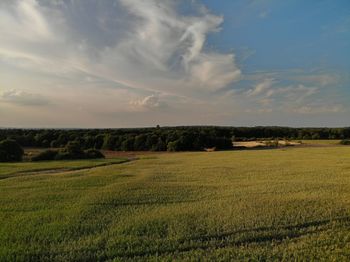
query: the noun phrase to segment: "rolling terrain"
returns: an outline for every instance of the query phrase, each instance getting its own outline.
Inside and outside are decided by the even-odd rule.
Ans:
[[[253,261],[276,260],[280,261],[303,260],[350,261],[350,147],[334,147],[287,148],[272,150],[263,150],[153,154],[141,156],[136,160],[125,162],[121,159],[110,159],[95,161],[76,161],[0,164],[0,261],[115,261],[138,260],[230,260]]]

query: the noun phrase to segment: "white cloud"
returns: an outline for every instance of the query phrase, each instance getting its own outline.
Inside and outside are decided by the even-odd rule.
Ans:
[[[319,96],[319,94],[325,90],[318,87],[310,86],[306,86],[302,84],[293,84],[284,86],[277,80],[270,78],[266,78],[259,83],[253,88],[248,90],[244,94],[250,101],[249,108],[244,111],[247,113],[259,114],[264,115],[272,113],[285,114],[310,115],[337,114],[346,112],[345,108],[342,104],[336,103],[324,96]],[[330,79],[326,77],[313,79],[313,75],[308,78],[305,78],[305,81],[315,80],[313,83],[319,86],[323,82],[320,80],[327,81],[329,84]],[[316,80],[319,80],[318,84]]]
[[[160,97],[157,95],[155,94],[144,97],[143,99],[135,100],[133,100],[129,103],[137,110],[149,110],[166,107],[166,103],[163,101],[161,101]]]
[[[321,73],[319,74],[311,74],[300,76],[295,76],[294,78],[295,80],[307,83],[314,85],[320,86],[324,87],[337,84],[339,82],[340,78],[340,76],[335,74]]]
[[[9,4],[9,10],[4,9],[0,10],[0,31],[2,34],[2,38],[14,38],[32,42],[36,42],[49,41],[55,38],[50,29],[46,19],[39,10],[39,4],[34,0],[28,0],[24,1],[14,1],[13,6]]]
[[[345,110],[344,106],[339,104],[333,105],[319,105],[315,104],[317,105],[301,106],[303,107],[294,108],[293,112],[300,114],[315,114],[334,113],[345,112]]]
[[[286,95],[284,96],[289,99],[289,102],[292,102],[297,103],[302,102],[307,98],[317,93],[318,92],[318,88],[314,87],[307,87],[301,84],[297,85],[293,85],[282,88],[276,90],[276,93],[282,94]]]
[[[82,72],[128,86],[133,89],[153,91],[171,94],[190,96],[201,90],[205,91],[219,89],[239,79],[241,72],[235,62],[234,54],[225,54],[206,50],[204,46],[208,34],[219,31],[224,18],[212,14],[202,6],[195,5],[193,13],[186,15],[180,14],[177,8],[177,2],[153,0],[146,1],[120,0],[120,8],[129,13],[128,19],[114,24],[106,18],[102,20],[106,7],[95,10],[93,14],[103,27],[99,27],[94,31],[89,29],[89,35],[83,35],[80,39],[73,34],[77,30],[83,31],[88,29],[75,22],[70,21],[70,13],[79,12],[83,1],[71,6],[60,5],[42,6],[35,0],[19,0],[13,5],[6,6],[1,12],[0,40],[2,44],[0,51],[0,59],[10,64],[41,73],[70,76],[77,72]],[[110,30],[113,34],[116,27],[127,31],[120,38],[117,34],[113,37],[106,33]],[[101,45],[97,45],[94,39],[104,31],[103,37],[110,37]],[[100,7],[100,3],[92,2]]]
[[[144,124],[151,118],[150,111],[170,123],[174,119],[181,125],[182,115],[186,114],[187,123],[201,119],[201,123],[220,121],[219,115],[228,114],[224,117],[231,121],[230,116],[237,115],[251,105],[253,111],[267,114],[283,108],[283,104],[290,103],[298,104],[300,108],[310,102],[318,93],[321,87],[338,83],[337,75],[315,72],[306,72],[291,74],[274,74],[274,72],[248,78],[243,75],[236,60],[236,54],[232,52],[222,52],[207,45],[208,36],[220,32],[224,17],[212,13],[197,1],[151,0],[117,0],[113,1],[79,0],[70,1],[60,0],[51,1],[29,0],[0,1],[0,79],[2,85],[16,89],[0,94],[1,110],[13,114],[16,104],[21,115],[21,120],[25,119],[27,106],[31,105],[31,116],[44,114],[43,110],[33,105],[44,105],[51,101],[55,101],[55,107],[46,107],[52,110],[45,119],[50,122],[52,114],[60,115],[61,124],[67,119],[74,124],[85,119],[85,125],[93,125],[94,121],[102,126],[119,124],[110,122],[110,118],[103,124],[101,118],[93,118],[94,114],[117,116],[121,120],[124,114],[130,116],[123,123],[136,125],[140,119]],[[247,80],[252,88],[236,88],[235,81]],[[183,12],[182,4],[186,5],[186,12]],[[228,95],[227,90],[231,91],[234,95]],[[141,117],[135,117],[139,112]],[[283,79],[289,82],[284,84]]]
[[[260,83],[259,83],[252,89],[250,89],[246,92],[247,96],[251,97],[252,96],[262,95],[267,96],[271,96],[271,89],[274,82],[274,79],[268,78],[266,79],[265,79]]]
[[[12,89],[4,92],[0,95],[0,102],[9,103],[18,105],[23,106],[40,106],[47,105],[49,102],[46,98],[41,95],[32,93],[29,93],[24,91]]]
[[[237,68],[233,62],[234,60],[234,55],[210,54],[202,54],[196,58],[196,62],[192,64],[191,71],[191,76],[194,80],[194,84],[198,84],[201,88],[203,86],[211,89],[218,89],[226,86],[232,82],[239,80],[241,75],[241,71]]]
[[[194,90],[215,90],[223,87],[240,78],[241,72],[235,63],[234,54],[225,54],[205,50],[204,46],[208,33],[217,32],[224,18],[212,14],[204,9],[197,10],[197,14],[183,16],[177,12],[175,1],[159,1],[155,0],[149,1],[121,0],[122,5],[134,16],[134,21],[130,27],[130,34],[114,48],[105,52],[103,62],[116,68],[120,67],[110,60],[110,57],[118,57],[118,61],[126,68],[123,75],[127,74],[134,79],[132,86],[141,88],[145,86],[150,87],[159,92],[191,95]],[[124,77],[120,76],[119,80]]]
[[[253,89],[250,89],[245,93],[247,97],[257,98],[265,104],[265,101],[269,101],[271,102],[278,99],[287,102],[302,102],[306,98],[311,96],[317,93],[318,88],[314,87],[307,87],[301,84],[299,84],[284,86],[279,83],[273,79],[268,78],[263,80],[262,82],[257,84]]]

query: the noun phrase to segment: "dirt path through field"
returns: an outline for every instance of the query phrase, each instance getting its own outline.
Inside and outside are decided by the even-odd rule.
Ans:
[[[9,174],[11,175],[1,177],[0,180],[6,179],[23,176],[41,175],[52,174],[56,174],[71,173],[81,171],[91,170],[107,166],[123,164],[132,161],[134,161],[138,158],[137,157],[126,159],[125,160],[125,161],[116,162],[104,163],[93,166],[85,167],[65,168],[60,168],[46,169],[36,170],[20,171],[15,173]]]

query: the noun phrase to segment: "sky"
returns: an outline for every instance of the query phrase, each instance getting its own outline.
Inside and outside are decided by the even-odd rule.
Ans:
[[[1,0],[0,5],[0,127],[89,128],[105,128],[192,125],[252,126],[336,127],[350,126],[350,0],[220,0]]]

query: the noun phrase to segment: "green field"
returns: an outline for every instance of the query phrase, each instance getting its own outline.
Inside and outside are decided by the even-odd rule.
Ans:
[[[70,171],[90,168],[120,163],[128,161],[125,159],[91,159],[89,160],[82,160],[60,161],[50,161],[34,162],[12,163],[0,163],[0,180],[6,178],[12,178],[18,176],[26,176],[30,174],[36,174],[45,172],[49,172]]]
[[[0,164],[0,257],[0,261],[104,261],[153,260],[164,261],[183,260],[196,261],[200,260],[283,261],[350,261],[350,147],[322,147],[316,148],[294,148],[270,150],[159,154],[124,163],[94,168],[60,172],[57,168],[74,164],[59,162]],[[26,175],[23,171],[36,170],[41,167],[48,171]],[[82,161],[80,166],[86,166],[86,161]],[[89,162],[91,167],[97,163]]]
[[[301,140],[303,144],[310,145],[340,145],[340,141],[342,140]]]

